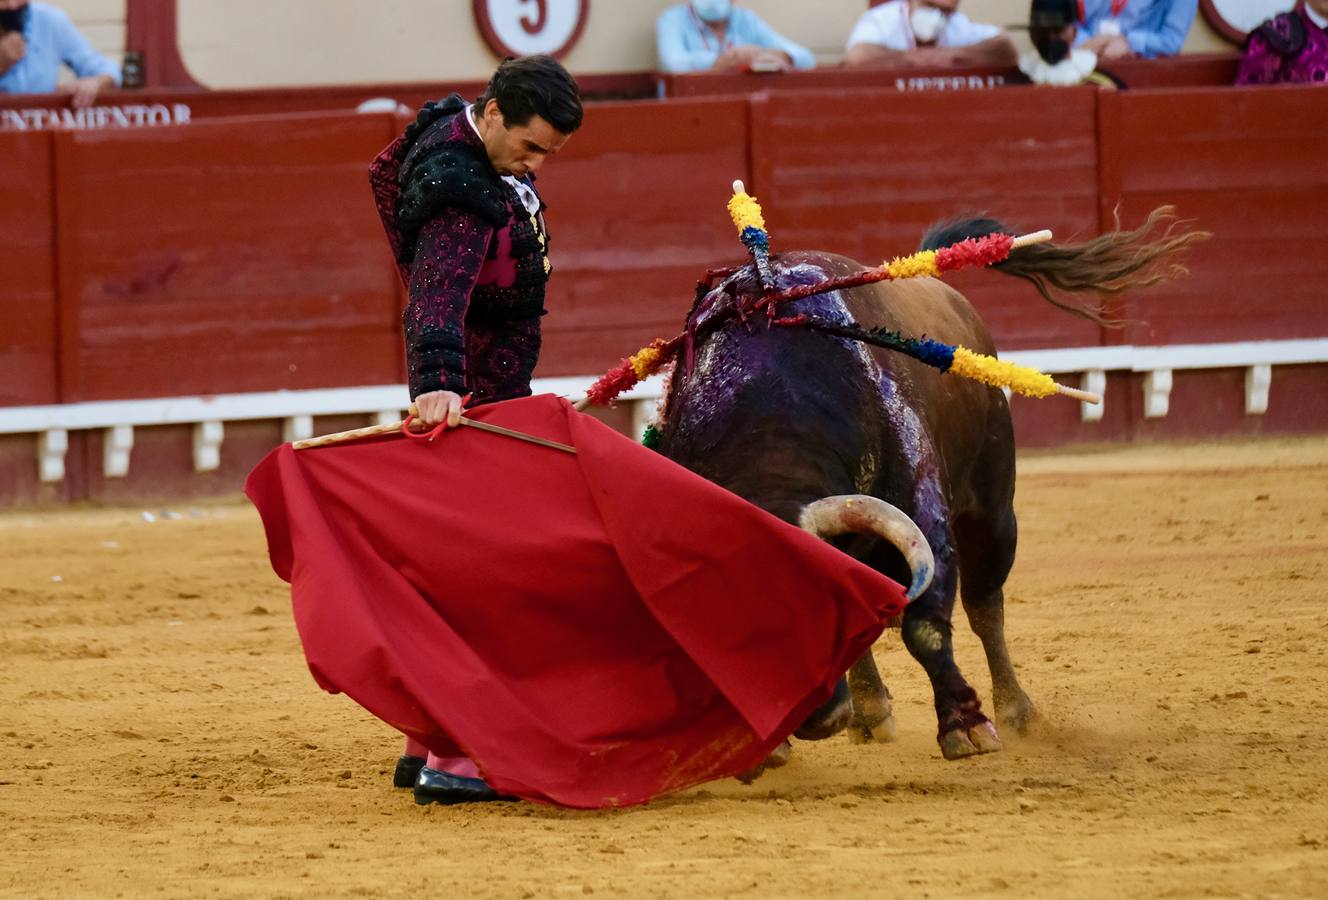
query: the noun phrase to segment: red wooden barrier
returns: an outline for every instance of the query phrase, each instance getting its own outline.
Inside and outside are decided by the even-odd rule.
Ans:
[[[542,171],[539,186],[549,206],[550,252],[554,267],[544,323],[545,339],[538,376],[584,374],[604,370],[654,337],[676,334],[691,303],[695,284],[707,266],[741,261],[745,252],[737,239],[724,208],[733,179],[748,178],[748,126],[746,101],[733,99],[597,106],[563,151]]]
[[[1217,87],[1234,84],[1241,57],[1236,53],[1213,53],[1209,54],[1187,54],[1161,59],[1130,58],[1105,62],[1101,67],[1120,79],[1130,90],[1187,87]]]
[[[913,249],[927,223],[944,215],[987,211],[1017,228],[1051,227],[1063,238],[1092,235],[1108,224],[1118,200],[1127,225],[1161,203],[1173,203],[1215,236],[1191,254],[1191,276],[1128,302],[1122,310],[1141,323],[1108,334],[1048,307],[1025,284],[990,273],[966,273],[954,281],[981,309],[1002,348],[1112,343],[1179,343],[1328,336],[1328,268],[1324,262],[1328,184],[1320,147],[1328,126],[1328,93],[1311,89],[1201,89],[1124,92],[1011,88],[999,91],[909,93],[883,88],[598,105],[539,183],[548,202],[554,267],[540,376],[587,374],[603,369],[651,338],[676,332],[703,268],[744,258],[723,208],[731,180],[741,176],[764,204],[775,249],[827,249],[873,264]],[[322,114],[195,122],[187,127],[0,135],[0,268],[0,405],[395,382],[403,380],[399,314],[403,297],[367,190],[366,164],[406,123],[398,117]],[[1328,367],[1277,366],[1267,414],[1244,415],[1243,370],[1177,371],[1169,416],[1145,419],[1140,373],[1112,372],[1104,422],[1082,423],[1077,403],[1014,400],[1021,443],[1319,430],[1328,419]],[[65,482],[37,484],[34,435],[0,438],[0,504],[96,496],[127,499],[169,484],[174,491],[228,490],[277,434],[271,422],[228,426],[222,473],[170,482],[161,474],[189,469],[188,426],[141,429],[128,481],[102,480],[99,432],[71,432]]]
[[[350,115],[207,123],[169,129],[61,133],[56,135],[59,214],[62,401],[398,382],[402,377],[397,331],[398,286],[367,188],[366,163],[389,140],[396,126],[393,117]]]
[[[0,135],[0,210],[0,319],[0,406],[54,403],[59,399],[56,372],[56,310],[51,148],[51,134]]]
[[[1012,88],[979,93],[809,92],[737,98],[598,105],[539,184],[549,202],[554,266],[541,376],[599,371],[656,335],[676,331],[702,268],[743,258],[722,207],[731,179],[742,176],[765,205],[774,247],[835,250],[869,264],[912,250],[929,221],[954,213],[989,211],[1015,228],[1051,227],[1062,237],[1093,234],[1120,198],[1128,224],[1159,203],[1172,202],[1217,236],[1193,254],[1191,277],[1159,290],[1126,311],[1148,322],[1107,341],[1188,342],[1328,335],[1322,214],[1328,191],[1319,145],[1328,121],[1328,94],[1311,90],[1245,89],[1113,92]],[[364,180],[367,162],[405,123],[394,116],[314,115],[203,122],[177,128],[0,136],[7,163],[0,175],[0,254],[8,276],[0,294],[1,404],[393,382],[403,378],[399,330],[401,296]],[[1100,343],[1098,329],[1047,307],[1026,285],[989,273],[972,273],[954,282],[978,304],[1002,347],[1071,346]]]
[[[159,117],[177,118],[175,106],[185,107],[190,120],[225,117],[280,116],[306,112],[351,113],[364,101],[388,97],[413,108],[456,91],[471,99],[479,95],[487,83],[480,81],[427,83],[421,82],[227,90],[177,89],[108,91],[98,96],[97,106],[121,111],[129,117],[131,124],[143,122],[148,110],[156,110]],[[22,111],[58,111],[69,109],[68,95],[0,95],[0,131],[34,129],[48,125],[50,117]],[[584,97],[591,100],[654,97],[657,83],[652,72],[581,76],[578,81]],[[89,122],[89,113],[84,113],[82,122]],[[77,114],[70,110],[73,121],[78,122]]]
[[[1148,321],[1130,330],[1127,339],[1138,344],[1306,337],[1328,334],[1328,252],[1328,167],[1324,163],[1324,135],[1328,133],[1328,92],[1299,89],[1234,89],[1104,94],[1102,104],[1118,106],[1119,129],[1112,131],[1102,151],[1118,160],[1119,191],[1127,218],[1135,220],[1157,204],[1172,203],[1214,237],[1189,255],[1190,276],[1138,304],[1132,314]]]
[[[779,73],[710,72],[660,75],[665,94],[670,97],[690,97],[750,94],[760,92],[778,93],[821,89],[850,90],[951,91],[977,90],[1021,83],[1025,80],[1017,69],[994,67],[878,67],[848,68],[829,66],[816,69]],[[1235,53],[1191,54],[1156,60],[1137,59],[1113,61],[1103,66],[1132,89],[1231,85],[1235,79],[1239,58]]]
[[[725,72],[705,72],[661,75],[660,79],[667,97],[747,96],[758,92],[781,93],[815,90],[855,91],[860,90],[968,90],[994,88],[1018,79],[1017,70],[1001,67],[956,68],[952,67],[884,67],[844,68],[836,66],[779,73]]]
[[[759,91],[784,92],[823,89],[843,90],[874,89],[948,91],[994,87],[1022,80],[1014,68],[846,68],[830,66],[786,73],[698,73],[674,75],[646,72],[582,75],[577,79],[585,97],[591,100],[643,99],[653,97],[661,87],[667,97],[746,96]],[[353,111],[360,103],[373,98],[392,98],[413,108],[456,90],[471,98],[482,92],[484,81],[424,83],[420,82],[226,90],[166,89],[112,91],[101,94],[96,105],[119,115],[100,114],[104,125],[132,125],[187,116],[196,119],[318,112],[339,113]],[[1239,57],[1229,54],[1190,54],[1159,60],[1128,60],[1111,62],[1109,69],[1131,88],[1229,85],[1234,81]],[[70,108],[67,95],[0,95],[0,131],[51,128],[69,112],[70,121],[87,128],[97,121],[98,113],[75,114]]]
[[[914,251],[928,224],[950,216],[989,213],[1017,229],[1052,228],[1060,238],[1095,234],[1097,223],[1095,89],[1043,90],[1011,87],[1002,91],[960,94],[865,91],[770,96],[753,102],[754,187],[766,210],[773,248],[830,249],[871,265]],[[1027,285],[986,271],[955,278],[952,282],[978,306],[1001,347],[1091,346],[1100,342],[1097,327],[1048,307]]]

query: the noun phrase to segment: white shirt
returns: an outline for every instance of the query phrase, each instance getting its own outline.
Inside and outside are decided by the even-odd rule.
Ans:
[[[540,200],[532,185],[524,179],[519,179],[514,176],[504,175],[500,178],[514,188],[527,212],[533,216],[538,215],[540,208]],[[464,114],[466,120],[476,135],[483,140],[472,114],[474,104],[469,104],[465,107]]]
[[[1321,28],[1328,29],[1328,17],[1322,16],[1307,5],[1304,8],[1307,15],[1313,22]]]
[[[909,20],[909,0],[891,0],[868,10],[858,19],[847,42],[848,48],[860,43],[873,44],[899,51],[915,50],[917,46]],[[958,11],[950,16],[935,45],[943,47],[962,47],[978,43],[1000,35],[1001,29],[995,25],[975,23]]]

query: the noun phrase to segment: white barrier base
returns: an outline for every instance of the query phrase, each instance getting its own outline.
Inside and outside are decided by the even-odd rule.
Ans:
[[[135,427],[186,423],[194,426],[193,455],[196,472],[217,469],[227,421],[282,419],[285,441],[312,436],[314,416],[351,414],[372,415],[378,424],[400,420],[409,404],[408,387],[399,384],[359,387],[93,402],[0,408],[0,434],[37,433],[37,461],[42,482],[58,482],[64,479],[69,430],[107,429],[102,468],[107,478],[124,477],[128,472]],[[1174,370],[1217,368],[1245,368],[1245,413],[1255,416],[1267,412],[1274,365],[1328,363],[1328,338],[1296,340],[1161,346],[1107,346],[1002,352],[1001,357],[1055,375],[1082,373],[1082,388],[1104,394],[1107,371],[1147,372],[1143,385],[1145,417],[1156,418],[1168,415]],[[633,428],[639,438],[663,390],[663,377],[654,376],[621,395],[620,402],[631,404]],[[533,393],[553,393],[580,400],[596,375],[537,379],[532,384]],[[1102,405],[1082,404],[1084,422],[1101,421],[1106,398]]]

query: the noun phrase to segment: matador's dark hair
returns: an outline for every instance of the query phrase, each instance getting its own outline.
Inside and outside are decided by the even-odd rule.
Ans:
[[[491,99],[496,100],[507,127],[526,125],[537,114],[563,134],[570,134],[578,129],[582,122],[583,112],[578,86],[569,72],[551,56],[540,54],[507,58],[494,73],[485,91],[475,103],[481,111]]]

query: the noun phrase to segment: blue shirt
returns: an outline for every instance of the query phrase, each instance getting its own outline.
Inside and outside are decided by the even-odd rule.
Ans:
[[[32,2],[23,33],[26,49],[25,56],[0,76],[0,92],[42,94],[55,92],[61,64],[67,65],[80,77],[109,74],[119,86],[121,79],[120,68],[95,50],[63,11],[40,2]]]
[[[809,69],[815,66],[815,59],[810,50],[788,40],[776,32],[755,13],[745,8],[735,7],[729,20],[723,46],[710,29],[703,26],[688,4],[668,8],[657,20],[657,39],[660,70],[670,73],[705,71],[711,68],[723,50],[733,46],[750,45],[784,52],[792,59],[795,69]]]
[[[1178,54],[1195,18],[1198,0],[1128,0],[1119,17],[1120,33],[1125,37],[1131,49],[1138,55],[1149,58]],[[1079,40],[1098,35],[1103,22],[1112,19],[1111,0],[1084,0],[1085,22],[1079,33]]]

